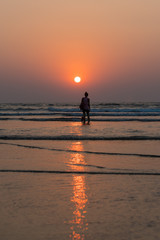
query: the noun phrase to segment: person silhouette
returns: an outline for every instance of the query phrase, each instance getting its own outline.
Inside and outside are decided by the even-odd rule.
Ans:
[[[89,125],[90,121],[90,99],[88,98],[88,94],[86,91],[84,94],[85,97],[82,98],[80,106],[80,108],[83,112],[82,121],[85,125],[85,120],[86,122],[85,118],[86,114],[87,114],[88,122]]]

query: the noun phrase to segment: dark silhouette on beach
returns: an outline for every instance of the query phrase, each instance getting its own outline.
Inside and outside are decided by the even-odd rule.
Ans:
[[[86,120],[85,119],[86,114],[87,114],[88,122],[89,125],[90,121],[90,113],[89,115],[90,111],[90,99],[88,98],[88,94],[89,93],[85,92],[85,97],[82,98],[80,106],[80,108],[83,112],[82,121],[85,125]]]

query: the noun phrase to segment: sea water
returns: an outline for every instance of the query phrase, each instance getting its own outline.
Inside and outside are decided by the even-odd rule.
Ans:
[[[160,130],[160,103],[135,103],[129,104],[125,103],[117,104],[109,103],[111,104],[99,104],[93,104],[91,110],[91,125],[83,127],[80,123],[82,113],[79,109],[78,104],[4,104],[0,104],[0,139],[10,139],[14,140],[23,139],[68,140],[108,140],[119,139],[126,140],[124,139],[134,140],[138,139],[147,140],[153,139],[160,140],[159,130]]]
[[[146,239],[159,239],[160,233],[159,227],[160,221],[160,211],[159,207],[160,199],[160,182],[160,103],[102,103],[98,104],[92,104],[90,125],[81,123],[81,114],[78,104],[0,104],[0,190],[1,194],[0,203],[1,216],[0,225],[0,234],[2,239],[24,239],[28,240],[51,239],[107,239],[111,240]]]

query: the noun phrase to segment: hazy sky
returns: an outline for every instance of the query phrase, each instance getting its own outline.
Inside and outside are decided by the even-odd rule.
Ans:
[[[128,101],[160,101],[160,0],[67,0],[0,0],[0,102],[67,102],[78,101],[87,89],[93,102],[103,101],[107,102]],[[83,79],[80,84],[74,83],[73,78],[78,75]]]

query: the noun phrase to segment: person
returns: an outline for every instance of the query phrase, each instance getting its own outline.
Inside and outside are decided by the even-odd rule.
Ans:
[[[88,123],[89,125],[90,121],[90,113],[89,115],[90,109],[90,99],[88,98],[88,94],[86,91],[84,95],[86,97],[83,97],[81,101],[80,108],[83,112],[82,122],[85,124],[85,117],[87,113]]]

